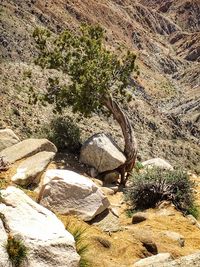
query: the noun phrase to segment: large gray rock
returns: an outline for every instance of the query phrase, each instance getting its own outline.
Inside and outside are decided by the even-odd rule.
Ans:
[[[142,165],[146,168],[150,168],[155,167],[167,170],[173,170],[172,164],[171,166],[167,161],[166,161],[160,158],[155,158],[142,162]]]
[[[81,162],[94,167],[99,173],[110,170],[113,170],[125,163],[126,159],[123,153],[119,151],[119,150],[112,140],[109,137],[102,133],[103,134],[98,134],[94,135],[87,140],[83,145],[81,149],[80,158]]]
[[[11,129],[0,129],[0,151],[17,143],[20,141],[19,139]]]
[[[172,260],[172,256],[168,253],[159,253],[159,254],[149,257],[142,259],[137,262],[132,266],[135,267],[153,267],[155,263],[156,264],[158,263],[161,264],[161,266],[163,266],[162,264],[166,262],[168,262]]]
[[[22,186],[32,184],[32,183],[37,184],[39,183],[41,175],[53,158],[54,158],[55,154],[54,152],[48,152],[44,151],[36,154],[30,157],[25,160],[19,165],[17,169],[17,173],[13,176],[11,180],[15,183]]]
[[[0,219],[0,267],[9,267],[8,255],[4,247],[5,243],[6,245],[7,239],[7,234],[4,228],[2,221]]]
[[[64,226],[53,213],[36,203],[22,191],[14,187],[8,187],[7,189],[1,191],[1,198],[2,202],[0,205],[0,210],[1,218],[6,224],[6,231],[10,233],[13,236],[21,239],[28,250],[27,261],[25,265],[27,267],[64,267],[62,266],[71,267],[79,267],[79,256],[76,252],[74,238],[70,233],[66,231]]]
[[[96,184],[89,179],[72,171],[64,170],[58,170],[48,170],[44,178],[42,187],[39,196],[40,204],[48,208],[61,214],[76,214],[85,221],[89,221],[109,207],[110,204],[107,198],[96,185]]]
[[[13,163],[18,160],[31,156],[41,151],[45,151],[57,153],[57,149],[55,145],[46,139],[27,139],[25,140],[20,142],[12,146],[5,149],[0,152],[0,157],[3,156],[5,160],[9,163]]]

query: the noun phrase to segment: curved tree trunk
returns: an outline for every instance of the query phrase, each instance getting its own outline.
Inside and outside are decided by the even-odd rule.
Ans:
[[[125,113],[120,107],[116,101],[111,98],[113,97],[108,97],[104,102],[104,104],[109,111],[113,114],[114,119],[116,119],[120,126],[121,127],[124,138],[125,145],[124,148],[124,153],[126,157],[126,161],[125,164],[121,165],[119,168],[121,175],[121,185],[125,185],[126,182],[130,173],[134,166],[136,158],[137,152],[137,144],[133,129],[130,123],[130,121],[128,117]]]

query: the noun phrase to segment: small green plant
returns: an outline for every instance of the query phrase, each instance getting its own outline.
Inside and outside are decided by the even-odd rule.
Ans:
[[[13,267],[20,267],[25,260],[26,260],[27,256],[27,249],[25,245],[23,244],[22,240],[21,240],[10,235],[8,237],[7,243],[5,246],[7,252],[9,257],[9,259]]]
[[[131,180],[131,186],[127,189],[126,194],[126,198],[131,204],[134,209],[141,209],[141,210],[154,207],[162,201],[164,200],[171,201],[175,205],[177,209],[181,210],[185,214],[189,214],[192,210],[194,214],[194,197],[193,193],[194,183],[190,180],[188,175],[186,172],[179,170],[162,170],[158,168],[153,168],[155,169],[147,170],[138,173],[134,173]]]
[[[29,78],[33,77],[32,76],[32,74],[31,70],[25,70],[23,73],[23,77],[24,79]]]
[[[89,244],[85,243],[85,237],[84,233],[86,232],[86,229],[75,225],[68,222],[66,225],[66,230],[71,233],[74,237],[75,240],[77,253],[79,254],[80,258],[79,267],[89,267],[91,266],[88,260],[85,255],[88,250],[88,245]]]
[[[198,206],[194,204],[190,207],[189,207],[188,211],[189,212],[187,213],[193,215],[197,220],[200,216],[200,211],[199,206]]]
[[[47,125],[41,129],[39,134],[44,136],[54,143],[57,147],[60,150],[67,149],[70,151],[74,152],[78,151],[81,145],[80,138],[80,131],[78,127],[73,120],[69,117],[61,118],[63,117],[56,117]]]
[[[136,170],[138,172],[145,167],[143,165],[139,160],[138,163],[137,161],[134,167]]]

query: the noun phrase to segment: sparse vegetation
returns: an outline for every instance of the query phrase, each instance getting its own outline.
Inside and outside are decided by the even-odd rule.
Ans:
[[[158,168],[154,168],[152,169],[143,171],[138,173],[133,173],[131,181],[131,186],[126,192],[126,196],[129,201],[134,209],[143,209],[152,208],[162,201],[165,200],[171,201],[175,206],[185,214],[189,213],[194,210],[194,199],[193,192],[194,184],[189,178],[186,172],[179,170],[173,170],[175,171],[167,170],[162,170]]]
[[[77,253],[81,256],[80,257],[79,267],[89,267],[91,266],[90,263],[85,255],[88,250],[88,245],[85,241],[85,235],[86,229],[73,224],[69,222],[64,226],[66,226],[66,230],[69,232],[73,235],[75,240]]]
[[[106,116],[112,114],[119,124],[122,130],[125,142],[124,151],[127,160],[120,169],[121,175],[121,184],[125,184],[128,176],[134,165],[137,152],[137,147],[133,129],[128,117],[120,104],[121,103],[125,104],[132,99],[131,89],[127,86],[131,84],[131,75],[133,71],[138,71],[135,65],[136,55],[129,51],[118,51],[118,53],[108,50],[104,44],[105,30],[98,25],[94,26],[84,25],[79,29],[78,35],[68,29],[56,36],[52,36],[50,32],[44,29],[36,28],[33,34],[35,40],[39,51],[39,55],[35,62],[43,68],[56,69],[60,71],[64,74],[69,75],[71,79],[71,85],[61,85],[58,78],[50,80],[51,86],[49,86],[45,99],[51,104],[55,104],[57,112],[61,112],[64,107],[72,106],[73,112],[79,112],[85,116],[90,116],[95,113],[103,112]]]
[[[48,124],[44,125],[41,129],[39,134],[41,137],[45,137],[51,141],[56,145],[59,150],[67,149],[72,152],[74,152],[78,151],[81,145],[80,130],[74,121],[69,117],[56,117]]]
[[[138,172],[142,169],[144,168],[144,167],[140,161],[136,162],[136,163],[134,167],[137,172]]]
[[[5,248],[8,254],[9,258],[10,261],[13,267],[20,267],[25,260],[26,260],[27,256],[27,249],[25,245],[24,246],[23,241],[10,235],[8,237],[7,243],[5,246]]]

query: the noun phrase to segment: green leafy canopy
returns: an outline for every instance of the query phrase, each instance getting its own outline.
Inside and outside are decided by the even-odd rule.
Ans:
[[[33,35],[40,53],[35,63],[39,65],[43,68],[56,69],[70,76],[71,80],[70,85],[61,86],[58,79],[49,79],[49,83],[48,92],[45,99],[51,103],[55,103],[58,111],[61,111],[64,106],[71,105],[74,112],[80,112],[86,116],[91,115],[91,113],[103,110],[104,102],[108,96],[121,101],[125,99],[130,99],[130,95],[128,92],[127,87],[130,81],[130,74],[136,69],[135,64],[136,55],[128,51],[119,55],[106,49],[104,42],[105,32],[99,25],[92,26],[82,25],[78,33],[67,30],[58,35],[52,35],[48,30],[36,28]]]

